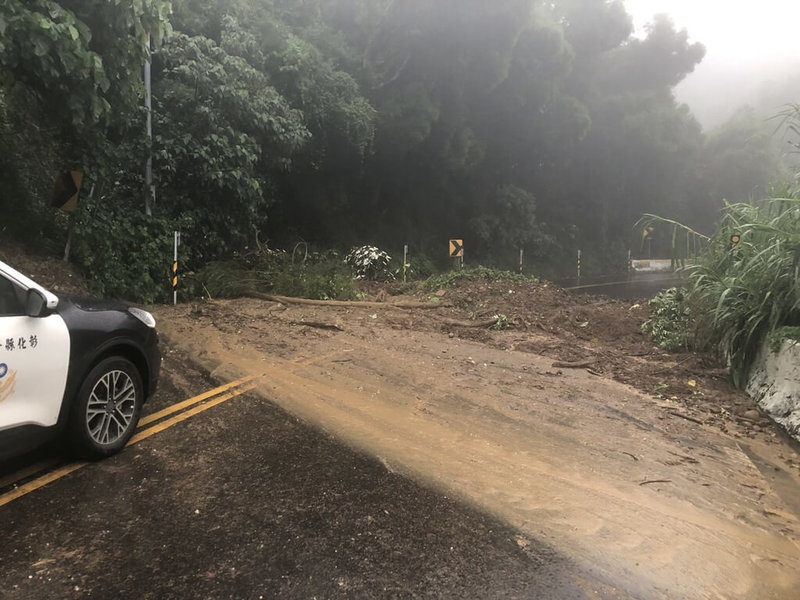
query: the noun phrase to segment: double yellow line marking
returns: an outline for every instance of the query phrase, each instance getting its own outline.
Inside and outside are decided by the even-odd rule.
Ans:
[[[183,421],[255,388],[257,376],[249,376],[219,387],[169,407],[140,419],[137,431],[126,446],[132,446]],[[47,473],[20,486],[0,496],[0,507],[43,487],[92,463],[84,462],[76,462]],[[51,462],[45,461],[37,471],[43,470],[53,466]]]
[[[140,419],[138,431],[129,441],[128,446],[133,445],[195,415],[254,389],[256,376],[250,376],[214,389],[187,400],[168,407],[156,413]],[[165,420],[149,428],[147,426],[163,419]],[[164,418],[179,413],[168,419]],[[214,398],[207,402],[208,398]]]

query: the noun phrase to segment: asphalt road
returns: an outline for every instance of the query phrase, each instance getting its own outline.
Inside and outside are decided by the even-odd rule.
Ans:
[[[627,300],[653,297],[659,292],[667,288],[679,286],[681,282],[680,276],[674,273],[657,273],[639,273],[629,277],[621,276],[613,276],[564,280],[559,283],[566,289],[574,293],[582,294],[603,295],[623,300]]]
[[[624,598],[613,587],[584,571],[537,540],[527,538],[505,524],[458,501],[387,470],[381,462],[354,451],[321,432],[304,425],[259,396],[244,394],[169,428],[110,459],[87,466],[0,508],[0,596],[6,599],[53,598],[521,598],[551,599]],[[166,348],[161,389],[148,408],[149,414],[215,385],[188,361]],[[51,449],[0,468],[0,479],[32,461],[58,456],[58,449]]]

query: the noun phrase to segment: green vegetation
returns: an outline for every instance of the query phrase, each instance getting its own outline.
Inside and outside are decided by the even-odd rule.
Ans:
[[[677,288],[670,288],[659,293],[650,301],[651,317],[642,326],[643,332],[651,336],[654,342],[661,347],[670,351],[688,350],[691,346],[692,340],[693,322],[691,313],[685,301],[684,290]]]
[[[352,270],[355,278],[361,280],[384,281],[389,281],[394,279],[394,274],[391,267],[392,258],[385,252],[374,246],[363,246],[353,249],[345,256],[344,261]]]
[[[443,249],[449,236],[464,238],[470,262],[514,269],[521,248],[528,268],[554,275],[572,272],[578,248],[584,252],[584,275],[624,267],[626,254],[640,239],[629,227],[642,213],[669,214],[701,231],[716,221],[723,197],[739,203],[787,168],[763,122],[744,110],[717,131],[705,135],[688,109],[676,102],[671,90],[702,61],[705,49],[663,16],[654,19],[644,37],[635,37],[623,2],[603,0],[403,0],[138,0],[134,3],[102,0],[3,0],[0,4],[0,226],[3,235],[34,243],[55,254],[63,253],[71,219],[74,230],[72,256],[101,294],[151,301],[170,297],[171,230],[182,231],[181,265],[190,272],[224,271],[265,239],[274,247],[292,248],[300,240],[342,251],[369,243],[392,251],[410,245],[412,276],[422,278],[447,265]],[[335,267],[309,260],[289,264],[289,282],[314,296],[348,294]],[[85,172],[79,212],[69,219],[48,206],[54,175],[67,169]],[[152,140],[146,136],[143,73],[146,61],[152,65]],[[156,195],[146,216],[145,164],[151,155]],[[659,229],[650,241],[654,254],[666,249],[672,240]],[[218,274],[206,283],[232,289],[235,283]],[[280,278],[271,275],[258,285],[273,288]]]
[[[292,252],[264,248],[242,255],[237,255],[233,260],[212,262],[196,273],[188,274],[184,281],[185,293],[196,296],[235,297],[255,292],[319,299],[358,299],[356,280],[392,281],[397,280],[389,265],[390,257],[379,249],[367,246],[354,249],[343,258],[337,251],[309,252],[305,244],[298,244]],[[409,277],[419,283],[408,283],[408,290],[418,286],[428,290],[437,290],[449,287],[459,280],[478,281],[537,282],[537,278],[501,270],[480,266],[467,269],[455,270],[424,278]]]
[[[205,295],[213,298],[241,296],[256,292],[324,300],[331,299],[349,300],[357,298],[357,289],[352,272],[337,252],[308,252],[304,249],[292,253],[264,248],[259,251],[240,256],[231,261],[210,263],[199,272],[187,277],[188,293],[196,295]]]
[[[497,331],[505,330],[508,326],[508,317],[504,314],[500,313],[496,315],[497,321],[494,325],[490,328]]]
[[[434,290],[445,289],[460,280],[477,281],[482,280],[492,282],[500,281],[515,282],[538,282],[537,278],[508,271],[480,266],[462,269],[458,269],[432,276],[424,282],[424,287],[429,290]]]

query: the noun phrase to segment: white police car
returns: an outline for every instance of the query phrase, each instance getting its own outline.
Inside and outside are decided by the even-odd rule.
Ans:
[[[71,446],[82,456],[92,459],[102,458],[122,449],[135,431],[143,403],[155,392],[160,369],[160,357],[154,318],[147,311],[114,303],[57,296],[4,263],[0,261],[0,459],[23,453],[58,435],[64,435]]]

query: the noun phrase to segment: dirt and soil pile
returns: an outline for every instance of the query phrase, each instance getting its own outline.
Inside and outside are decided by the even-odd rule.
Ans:
[[[412,315],[392,315],[386,317],[394,327],[418,330],[444,331],[458,338],[481,342],[497,348],[535,354],[554,359],[555,371],[573,367],[586,368],[591,373],[627,384],[663,402],[664,406],[672,407],[690,419],[718,426],[724,431],[751,437],[766,429],[774,430],[774,424],[762,414],[748,397],[730,385],[726,366],[714,356],[689,352],[668,352],[656,346],[642,331],[642,324],[651,317],[647,298],[631,301],[623,301],[601,296],[575,295],[548,283],[492,282],[461,279],[446,289],[430,293],[416,292],[414,300],[437,303],[442,306],[434,311],[418,311]],[[456,326],[451,321],[480,322],[497,317],[496,325],[480,328]],[[372,286],[370,298],[389,298],[385,291],[392,289]]]
[[[330,303],[292,305],[298,310],[286,310],[288,304],[248,298],[231,301],[194,301],[187,316],[191,319],[208,320],[221,330],[240,334],[259,346],[301,346],[313,330],[331,329],[369,336],[378,345],[388,330],[444,333],[452,338],[484,344],[492,348],[527,353],[553,359],[551,372],[557,375],[580,368],[599,378],[608,378],[630,386],[655,399],[662,413],[683,418],[691,423],[708,425],[739,438],[783,436],[783,431],[763,413],[751,399],[730,384],[726,365],[711,355],[688,352],[668,352],[658,347],[642,331],[642,324],[651,316],[647,298],[623,301],[598,295],[576,295],[550,283],[474,280],[456,279],[444,289],[428,290],[395,284],[362,283],[363,302],[343,303],[347,308]],[[787,456],[788,467],[800,468],[800,460]],[[421,305],[427,309],[400,308],[396,306]],[[370,329],[368,335],[363,332],[365,319]]]

